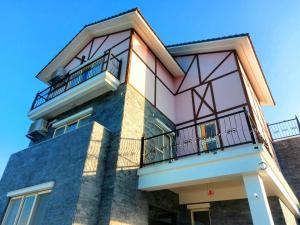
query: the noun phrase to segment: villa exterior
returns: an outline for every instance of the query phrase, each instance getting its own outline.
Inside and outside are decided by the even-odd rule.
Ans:
[[[33,121],[27,136],[31,141],[29,147],[12,155],[8,163],[0,183],[0,211],[1,225],[118,225],[159,225],[163,224],[192,225],[252,224],[257,225],[295,225],[299,216],[300,170],[296,158],[300,156],[299,120],[289,121],[294,132],[292,137],[283,136],[275,141],[276,125],[268,127],[260,106],[271,106],[275,104],[248,34],[244,34],[168,46],[163,44],[137,9],[123,13],[85,26],[42,70],[36,77],[50,86],[36,95],[27,117]]]

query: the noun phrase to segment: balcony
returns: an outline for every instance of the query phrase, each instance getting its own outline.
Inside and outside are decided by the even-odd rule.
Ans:
[[[300,125],[299,121],[297,117],[295,117],[295,118],[271,124],[268,125],[273,141],[281,140],[287,138],[295,137],[300,135]]]
[[[117,89],[120,83],[119,81],[122,62],[108,51],[104,55],[82,65],[72,71],[62,79],[40,92],[38,92],[28,114],[29,118],[33,120],[40,118],[46,118],[51,117],[68,110],[75,106],[83,103],[109,91],[113,91]]]
[[[262,143],[267,144],[262,139],[257,130],[254,126],[251,119],[245,109],[244,110],[227,115],[218,117],[219,118],[209,120],[193,125],[185,127],[161,134],[145,138],[142,140],[141,163],[141,167],[166,161],[171,162],[178,160],[179,158],[183,158],[194,155],[201,155],[213,152],[214,153],[220,150],[224,150],[242,145]]]
[[[256,173],[263,161],[273,165],[277,171],[278,168],[273,157],[271,148],[259,133],[253,120],[245,109],[243,110],[222,116],[161,134],[150,137],[142,138],[141,146],[140,167],[138,171],[139,179],[139,189],[147,191],[178,188],[226,180],[232,180],[240,178],[243,174]]]

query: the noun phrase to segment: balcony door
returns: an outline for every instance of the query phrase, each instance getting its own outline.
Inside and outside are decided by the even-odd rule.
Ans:
[[[219,146],[219,138],[217,134],[217,129],[216,122],[212,121],[214,122],[210,122],[198,125],[198,131],[200,139],[200,145],[201,151],[205,151],[217,149]]]
[[[210,219],[210,215],[208,210],[192,210],[191,213],[191,219],[192,225],[211,225]]]

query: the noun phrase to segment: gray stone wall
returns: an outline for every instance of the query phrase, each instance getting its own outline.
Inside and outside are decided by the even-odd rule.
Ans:
[[[115,137],[112,143],[112,148],[107,157],[106,169],[103,186],[103,196],[101,200],[100,219],[98,224],[105,225],[125,224],[140,225],[144,225],[148,224],[148,219],[149,205],[163,205],[164,209],[173,212],[178,210],[178,197],[175,193],[170,194],[169,191],[155,192],[147,193],[139,191],[137,187],[138,183],[137,169],[139,168],[140,148],[140,139],[142,135],[150,136],[156,133],[156,117],[172,129],[175,125],[158,111],[135,90],[129,85],[127,85],[124,94],[124,106],[122,118],[122,124],[120,132]],[[160,200],[163,198],[156,196],[163,196],[164,201]]]
[[[89,145],[88,145],[86,157],[82,174],[81,179],[80,190],[73,225],[93,225],[97,224],[101,197],[101,187],[103,182],[104,168],[104,164],[106,155],[110,148],[110,133],[101,125],[97,123],[93,123],[93,128],[91,132]]]
[[[275,225],[297,225],[296,218],[280,199],[276,197],[269,197],[268,199]]]
[[[211,225],[229,225],[233,224],[238,225],[253,225],[252,221],[251,214],[247,199],[239,199],[241,200],[236,200],[213,202],[210,203],[210,211]],[[296,220],[294,216],[285,205],[281,202],[279,198],[275,197],[268,197],[268,199],[273,219],[275,225],[297,225]],[[180,225],[191,225],[191,215],[190,210],[188,210],[186,205],[181,205],[180,208],[179,218],[180,220]]]
[[[210,213],[211,221],[212,225],[226,225],[230,224],[243,225],[252,225],[252,220],[250,211],[248,203],[246,199],[241,199],[243,200],[236,200],[226,201],[214,202],[211,204]]]
[[[274,142],[273,144],[282,172],[285,178],[293,190],[299,200],[300,198],[300,159],[300,146],[300,137],[294,137],[296,138],[292,138],[280,141]]]
[[[87,176],[88,169],[95,169],[95,162],[99,168],[105,157],[101,154],[105,151],[108,136],[106,131],[98,124],[92,123],[78,129],[50,140],[42,142],[22,151],[16,153],[11,156],[0,182],[0,214],[2,217],[9,199],[6,196],[7,192],[34,185],[50,181],[54,181],[55,185],[49,196],[45,216],[42,225],[65,225],[76,224],[80,221],[85,221],[86,224],[95,224],[97,214],[92,215],[88,212],[94,212],[99,210],[100,193],[99,195],[100,188],[96,190],[92,187],[96,185],[101,187],[100,172],[99,176]],[[92,191],[93,195],[85,195],[88,191]],[[89,157],[93,154],[93,160]],[[104,169],[96,169],[101,172]],[[92,219],[87,217],[93,216]]]

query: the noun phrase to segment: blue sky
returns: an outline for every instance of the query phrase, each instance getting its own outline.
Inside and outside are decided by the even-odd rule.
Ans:
[[[251,36],[277,106],[264,108],[267,121],[272,122],[290,118],[299,115],[300,105],[298,100],[300,96],[300,1],[265,0],[238,1],[230,0],[225,1],[173,0],[147,0],[75,1],[61,1],[9,0],[1,3],[0,12],[0,51],[1,79],[0,98],[1,104],[0,117],[2,128],[0,132],[0,176],[4,169],[10,154],[23,149],[29,144],[25,136],[30,123],[26,115],[37,91],[46,87],[34,77],[52,58],[84,25],[138,6],[144,16],[165,44],[169,44],[216,37],[248,32]]]

